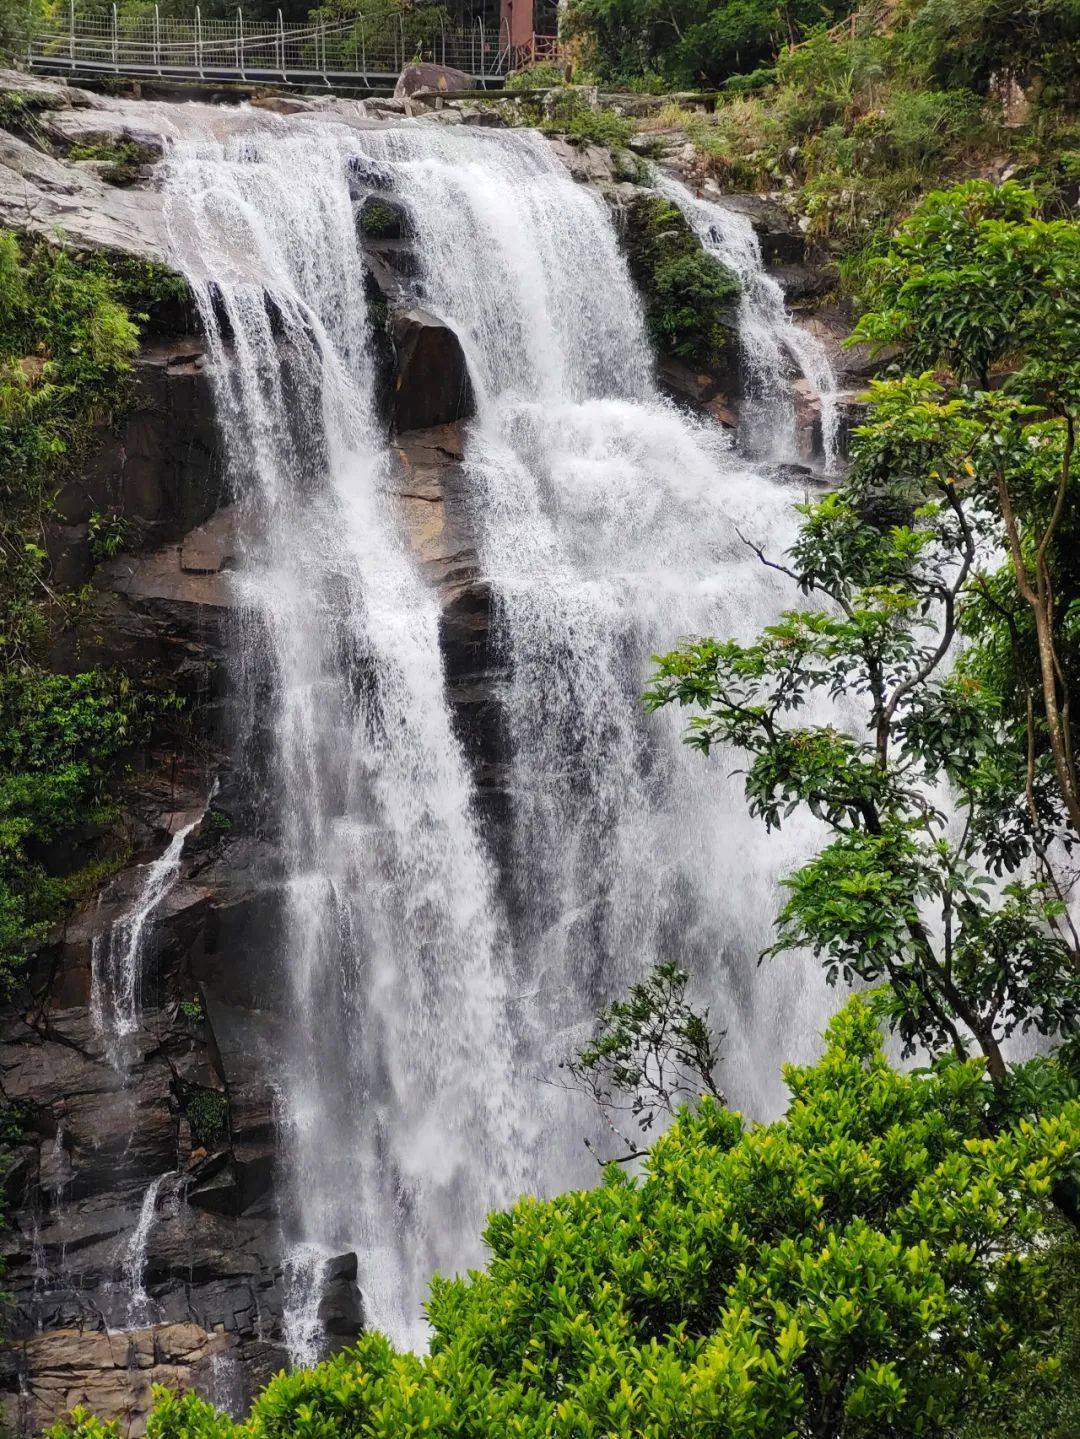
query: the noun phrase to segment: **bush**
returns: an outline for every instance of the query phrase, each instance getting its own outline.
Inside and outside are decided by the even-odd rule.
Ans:
[[[676,1436],[737,1435],[744,1439],[827,1434],[837,1439],[954,1434],[959,1422],[1024,1386],[1028,1403],[1052,1394],[1060,1372],[1061,1313],[1046,1306],[1059,1250],[1042,1212],[1046,1190],[1078,1148],[1078,1107],[989,1139],[984,1129],[986,1088],[977,1063],[952,1063],[932,1072],[900,1074],[889,1066],[867,1007],[854,1000],[831,1023],[820,1063],[784,1071],[792,1097],[787,1119],[751,1129],[710,1099],[680,1118],[653,1146],[640,1181],[612,1167],[599,1188],[542,1202],[528,1197],[488,1222],[488,1269],[461,1279],[433,1281],[428,1309],[433,1328],[429,1355],[399,1354],[376,1332],[313,1371],[277,1376],[256,1401],[249,1421],[236,1425],[196,1397],[158,1391],[149,1439],[276,1439],[291,1435],[497,1439],[672,1439]],[[81,1414],[53,1439],[100,1439]]]
[[[510,73],[505,82],[504,88],[507,92],[560,87],[564,82],[563,67],[551,62],[540,62]]]
[[[579,143],[590,143],[611,147],[626,146],[634,131],[633,122],[609,110],[591,108],[579,90],[567,88],[553,93],[545,103],[546,118],[540,126],[545,132],[565,133],[570,139]]]

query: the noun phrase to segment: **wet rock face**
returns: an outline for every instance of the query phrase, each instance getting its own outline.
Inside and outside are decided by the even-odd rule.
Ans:
[[[244,1382],[282,1365],[282,1226],[277,1195],[274,1102],[269,1059],[279,1041],[280,986],[264,960],[277,914],[277,855],[234,831],[223,808],[206,814],[185,845],[177,880],[161,901],[139,953],[139,1004],[135,1029],[121,1036],[95,1001],[95,965],[100,987],[104,952],[119,920],[135,911],[146,883],[146,865],[133,864],[111,879],[39,959],[3,1028],[0,1055],[5,1096],[29,1106],[33,1119],[9,1199],[14,1209],[6,1278],[13,1297],[16,1368],[8,1387],[27,1390],[34,1403],[15,1416],[26,1425],[81,1388],[105,1416],[140,1418],[151,1379],[188,1384],[199,1378],[202,1358],[227,1352]],[[210,776],[190,766],[154,769],[131,799],[137,861],[157,858],[174,832],[204,810]],[[127,1360],[113,1363],[113,1352],[127,1340],[105,1332],[141,1324],[198,1327],[178,1371],[156,1338],[153,1359],[139,1358],[126,1382]],[[199,1096],[218,1096],[209,1125]],[[221,1334],[212,1351],[199,1348],[208,1334]],[[84,1330],[83,1347],[61,1331]]]
[[[471,381],[461,345],[453,331],[419,307],[396,312],[391,323],[397,359],[394,399],[394,424],[398,431],[411,431],[451,423],[470,416],[475,408]]]

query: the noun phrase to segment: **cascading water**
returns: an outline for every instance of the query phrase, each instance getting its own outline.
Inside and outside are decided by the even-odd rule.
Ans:
[[[387,487],[389,455],[373,409],[370,337],[348,171],[360,137],[331,124],[291,127],[265,120],[232,139],[195,138],[176,145],[167,179],[173,251],[195,290],[208,340],[219,411],[248,542],[238,583],[242,704],[251,712],[267,707],[269,796],[285,858],[283,956],[291,990],[291,1048],[282,1077],[292,1189],[293,1240],[286,1325],[297,1358],[310,1359],[322,1256],[356,1250],[367,1317],[406,1342],[422,1339],[421,1303],[431,1271],[475,1258],[485,1210],[521,1189],[525,1147],[512,1098],[501,943],[488,867],[474,824],[469,776],[448,715],[438,639],[438,605],[408,553]]]
[[[395,194],[408,204],[422,266],[423,302],[458,332],[467,356],[479,407],[467,450],[484,571],[497,595],[499,639],[512,671],[505,713],[512,748],[513,834],[505,865],[513,892],[518,990],[538,997],[519,1013],[524,1072],[552,1073],[553,1060],[604,999],[666,957],[697,973],[728,1033],[726,1083],[734,1100],[760,1112],[779,1100],[778,1060],[798,1051],[827,1007],[808,973],[795,964],[757,976],[755,959],[769,937],[777,876],[792,864],[807,840],[795,827],[769,838],[746,815],[740,780],[728,776],[721,756],[707,766],[680,743],[682,716],[645,717],[640,701],[651,654],[691,632],[751,637],[790,597],[742,543],[742,531],[781,553],[794,531],[789,492],[735,456],[718,430],[695,424],[657,396],[639,308],[606,208],[597,195],[572,181],[536,133],[440,132],[404,127],[363,137],[364,147],[393,170]],[[579,1157],[581,1128],[550,1105],[540,1172],[546,1188],[590,1176]]]
[[[796,415],[791,382],[794,367],[819,403],[824,468],[830,469],[836,462],[837,428],[836,383],[826,352],[820,340],[796,324],[787,310],[782,287],[763,265],[760,243],[748,217],[696,195],[674,177],[658,170],[654,178],[658,189],[679,207],[705,249],[734,273],[740,282],[739,329],[746,385],[740,427],[741,449],[767,460],[790,460],[799,458],[796,446]]]
[[[799,1054],[826,1006],[794,964],[759,981],[754,965],[775,905],[774,881],[801,850],[794,829],[768,841],[746,815],[739,782],[683,749],[678,716],[645,717],[639,699],[652,652],[698,630],[748,636],[777,611],[777,586],[739,540],[742,528],[781,551],[792,530],[788,492],[734,457],[721,433],[690,421],[656,394],[638,305],[602,201],[571,181],[538,134],[451,131],[427,124],[369,131],[305,117],[293,123],[236,111],[219,138],[192,106],[166,175],[172,248],[199,301],[244,534],[237,647],[242,708],[266,717],[265,736],[252,724],[252,786],[260,775],[284,856],[282,955],[291,993],[290,1047],[281,1072],[293,1197],[286,1330],[296,1359],[318,1352],[320,1288],[328,1256],[355,1248],[368,1321],[406,1342],[423,1342],[418,1310],[430,1273],[473,1263],[484,1212],[526,1189],[554,1191],[596,1178],[580,1139],[588,1120],[546,1078],[604,999],[666,957],[692,969],[729,1032],[726,1088],[759,1112],[776,1102],[778,1058]],[[497,633],[511,672],[504,715],[511,746],[512,830],[499,862],[510,904],[504,925],[444,692],[436,601],[410,560],[388,490],[389,456],[374,413],[369,330],[349,174],[361,155],[411,210],[425,302],[461,336],[478,401],[466,455],[483,569],[497,601]]]
[[[167,897],[179,874],[183,849],[188,836],[199,822],[200,815],[177,831],[162,854],[148,865],[136,902],[105,936],[95,936],[92,942],[91,968],[92,978],[90,1009],[95,1028],[104,1040],[110,1062],[117,1070],[123,1065],[125,1040],[138,1030],[140,1019],[140,1001],[145,944],[150,935],[152,919]]]
[[[177,1177],[171,1170],[153,1179],[144,1193],[137,1222],[122,1250],[120,1262],[121,1280],[125,1303],[125,1328],[135,1328],[149,1323],[153,1316],[153,1303],[145,1287],[145,1274],[149,1240],[158,1216],[158,1210],[162,1190],[169,1181],[175,1181]]]

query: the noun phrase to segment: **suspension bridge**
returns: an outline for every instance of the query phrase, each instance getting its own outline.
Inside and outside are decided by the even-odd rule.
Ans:
[[[28,69],[82,79],[113,75],[138,79],[230,81],[311,87],[381,89],[393,84],[406,64],[425,62],[451,66],[468,74],[477,88],[499,88],[509,71],[530,60],[551,58],[557,49],[556,37],[532,36],[527,45],[512,44],[506,19],[494,34],[478,16],[471,25],[429,25],[420,37],[410,33],[401,13],[366,20],[361,11],[338,23],[314,18],[299,26],[286,27],[278,10],[276,22],[246,21],[240,7],[230,19],[203,17],[198,5],[191,20],[160,16],[159,7],[138,16],[120,16],[117,7],[79,17],[72,2],[63,23],[53,20],[49,27],[30,25],[25,54]]]

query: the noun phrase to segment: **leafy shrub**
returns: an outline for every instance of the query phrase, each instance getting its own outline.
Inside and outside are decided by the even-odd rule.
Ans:
[[[433,1331],[429,1355],[399,1354],[376,1332],[313,1371],[277,1376],[256,1401],[250,1419],[236,1425],[197,1397],[158,1390],[149,1439],[282,1439],[288,1435],[352,1436],[429,1435],[434,1439],[578,1439],[656,1439],[717,1434],[750,1439],[825,1434],[841,1439],[954,1433],[957,1423],[1022,1386],[1051,1398],[1059,1372],[1060,1315],[1045,1305],[1057,1257],[1043,1213],[1044,1195],[1078,1147],[1078,1109],[989,1138],[984,1131],[986,1088],[977,1063],[953,1063],[930,1073],[901,1074],[889,1067],[867,1007],[855,1000],[831,1022],[820,1062],[784,1071],[792,1099],[786,1119],[750,1129],[709,1098],[655,1142],[640,1181],[610,1167],[600,1188],[541,1202],[528,1197],[488,1221],[488,1269],[461,1279],[433,1281],[428,1309]],[[105,1439],[81,1413],[53,1439]]]
[[[564,72],[561,66],[548,62],[539,63],[514,71],[506,79],[504,89],[509,92],[546,88],[560,87],[564,82]]]
[[[72,677],[16,670],[0,677],[0,993],[12,983],[26,954],[58,917],[79,875],[58,874],[52,847],[71,833],[111,817],[104,803],[114,765],[125,750],[145,736],[151,708],[125,678],[91,672]]]
[[[632,122],[610,110],[591,108],[579,90],[566,88],[552,94],[545,103],[546,118],[541,125],[542,130],[566,134],[572,141],[615,147],[625,146],[635,130]]]
[[[222,1091],[199,1085],[187,1085],[182,1091],[181,1100],[191,1128],[193,1142],[197,1146],[211,1148],[225,1135],[228,1121],[228,1099]],[[201,1008],[196,1017],[201,1017]]]
[[[636,197],[627,210],[626,245],[631,271],[644,296],[649,335],[660,350],[705,367],[720,368],[730,360],[737,346],[731,310],[739,295],[739,281],[718,261],[704,252],[677,206],[662,197],[647,194]]]
[[[130,524],[123,516],[113,512],[94,512],[89,518],[89,534],[91,553],[94,560],[99,562],[113,558],[131,542],[132,528]]]

